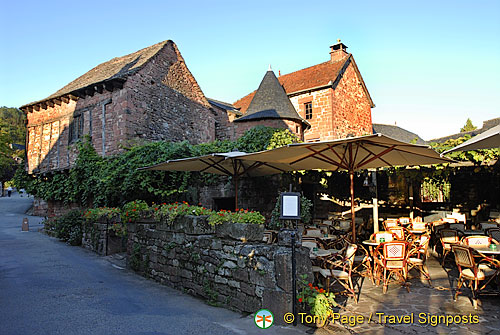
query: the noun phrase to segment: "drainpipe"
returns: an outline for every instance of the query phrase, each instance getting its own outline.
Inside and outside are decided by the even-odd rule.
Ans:
[[[102,155],[104,158],[105,154],[105,144],[106,146],[105,137],[105,133],[106,115],[106,105],[110,104],[112,101],[111,97],[110,99],[107,99],[102,102]]]

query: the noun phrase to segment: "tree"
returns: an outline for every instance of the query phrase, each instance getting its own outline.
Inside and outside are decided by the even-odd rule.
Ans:
[[[12,145],[15,144],[25,145],[26,128],[25,125],[25,116],[23,112],[16,108],[0,107],[0,182],[3,183],[12,179],[16,170],[19,165],[17,161],[21,160],[24,156],[24,150],[18,150]]]
[[[472,131],[477,129],[477,127],[473,125],[471,120],[468,118],[464,126],[460,130],[460,132],[465,132]]]

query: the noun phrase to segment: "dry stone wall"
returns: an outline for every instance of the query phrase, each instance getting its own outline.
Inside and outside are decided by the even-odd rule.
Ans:
[[[141,222],[129,225],[128,254],[128,265],[145,276],[164,284],[203,298],[211,303],[242,312],[254,312],[261,308],[268,308],[277,316],[291,311],[292,296],[291,267],[291,249],[289,241],[282,237],[283,244],[270,245],[262,243],[263,225],[233,223],[214,226],[209,225],[204,217],[194,217],[188,216],[178,220],[172,225],[162,222]],[[311,264],[308,253],[305,249],[297,247],[297,273],[311,274]]]

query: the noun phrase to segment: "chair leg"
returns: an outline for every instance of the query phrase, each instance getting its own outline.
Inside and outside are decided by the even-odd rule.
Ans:
[[[454,301],[456,301],[459,294],[461,293],[460,290],[464,282],[464,280],[461,275],[460,275],[457,281],[457,286],[456,291],[454,297]]]

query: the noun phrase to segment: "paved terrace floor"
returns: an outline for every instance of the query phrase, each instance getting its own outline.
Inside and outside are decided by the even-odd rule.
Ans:
[[[382,285],[375,287],[367,277],[362,281],[358,305],[350,298],[338,314],[348,317],[363,316],[364,322],[354,326],[336,324],[327,326],[321,330],[316,330],[313,334],[434,334],[500,334],[500,296],[480,296],[478,309],[474,310],[468,289],[463,289],[456,302],[453,301],[453,292],[451,288],[456,286],[456,280],[458,272],[451,261],[446,263],[444,269],[440,264],[436,256],[431,255],[427,261],[432,281],[432,288],[427,281],[420,279],[417,272],[410,272],[413,277],[410,281],[410,292],[396,283],[390,284],[386,294],[382,294]],[[477,315],[478,323],[474,324],[467,323],[453,324],[448,325],[444,324],[432,325],[430,317],[438,315],[464,316]],[[403,316],[406,315],[413,315],[413,322],[407,323],[391,320],[390,316]],[[373,321],[368,322],[371,314]],[[382,315],[376,313],[384,313],[385,321]]]

